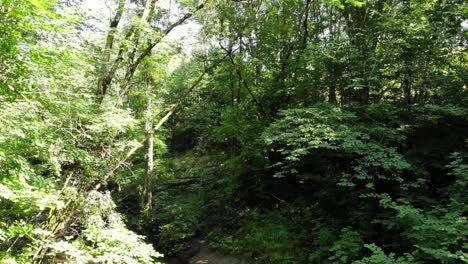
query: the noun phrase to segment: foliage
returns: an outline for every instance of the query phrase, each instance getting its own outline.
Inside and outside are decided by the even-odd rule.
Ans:
[[[371,257],[366,257],[360,260],[352,262],[358,264],[383,264],[400,263],[404,264],[408,263],[419,263],[413,259],[410,255],[408,256],[401,257],[395,258],[395,254],[391,253],[387,255],[382,249],[374,244],[366,244],[365,247],[369,249],[372,253]]]
[[[273,211],[262,213],[256,210],[251,210],[247,209],[240,213],[240,218],[243,223],[237,231],[231,235],[224,235],[215,230],[210,234],[210,238],[214,240],[213,246],[220,250],[234,253],[251,252],[250,257],[254,258],[257,263],[302,263],[300,259],[304,257],[302,250],[299,246],[301,242],[300,237],[297,237],[289,220],[284,216],[284,212],[278,211]]]
[[[187,249],[187,242],[194,237],[195,233],[197,230],[196,226],[199,221],[199,201],[197,196],[193,194],[181,194],[171,193],[171,196],[167,197],[161,193],[157,200],[158,202],[157,213],[152,216],[158,221],[157,226],[159,226],[158,239],[160,248],[169,254],[179,253],[186,249]],[[192,192],[197,193],[196,188]]]
[[[355,114],[348,112],[343,112],[338,108],[328,105],[320,105],[316,107],[304,109],[289,109],[280,113],[281,118],[270,125],[262,136],[266,145],[278,145],[274,149],[284,156],[284,160],[274,164],[283,168],[276,176],[281,176],[285,174],[299,172],[293,166],[304,157],[312,154],[314,150],[328,150],[350,155],[352,167],[350,172],[344,171],[341,177],[340,185],[349,186],[355,186],[354,180],[367,181],[366,187],[373,188],[375,179],[402,182],[402,178],[395,173],[410,168],[408,162],[393,148],[383,146],[365,134],[359,131],[359,127],[354,127],[351,122],[355,119]]]
[[[455,263],[458,261],[467,261],[465,241],[468,231],[466,227],[467,220],[465,215],[467,211],[465,196],[459,196],[461,190],[460,187],[466,184],[466,164],[464,164],[458,153],[453,155],[454,160],[447,166],[453,170],[449,173],[456,177],[454,185],[450,189],[453,195],[448,200],[429,209],[424,211],[416,207],[403,198],[398,201],[393,201],[392,198],[385,194],[379,195],[381,205],[385,208],[390,208],[396,211],[396,219],[391,222],[386,223],[389,229],[397,228],[397,226],[403,227],[407,230],[402,234],[413,243],[416,250],[413,254],[414,258],[423,260],[434,259],[446,263]]]
[[[68,262],[125,263],[153,263],[155,257],[161,257],[142,237],[127,229],[120,214],[116,213],[116,207],[109,194],[88,191],[102,175],[104,169],[136,141],[131,136],[139,125],[139,120],[134,118],[131,110],[124,110],[107,103],[101,110],[93,106],[94,94],[91,88],[96,78],[92,76],[95,66],[89,47],[72,42],[77,39],[75,24],[83,18],[76,17],[75,6],[56,1],[1,1],[0,6],[0,31],[2,36],[0,58],[1,63],[0,86],[0,219],[0,262],[25,263],[46,261],[54,263]]]
[[[149,242],[167,255],[186,255],[197,250],[192,242],[207,238],[210,246],[223,254],[245,255],[260,263],[468,263],[467,196],[468,74],[466,4],[460,0],[432,1],[337,0],[173,1],[167,6],[151,1],[110,1],[110,23],[107,33],[83,7],[82,1],[4,0],[0,2],[0,262],[101,263],[150,263],[161,257]],[[166,38],[189,19],[196,21],[200,46]]]
[[[361,256],[362,246],[363,248],[363,242],[361,237],[358,232],[352,230],[348,228],[343,228],[341,231],[340,239],[336,241],[330,250],[335,254],[329,258],[332,262],[337,263],[349,263],[352,259],[356,259],[357,257]]]
[[[163,256],[155,251],[152,246],[144,242],[143,237],[136,234],[126,228],[120,215],[115,212],[115,205],[111,198],[109,193],[103,194],[96,192],[92,192],[83,202],[83,206],[80,213],[80,222],[84,230],[81,233],[79,240],[66,242],[62,241],[50,245],[53,256],[62,254],[66,256],[66,261],[76,261],[83,255],[83,251],[92,256],[93,260],[99,263],[152,263],[154,258]]]

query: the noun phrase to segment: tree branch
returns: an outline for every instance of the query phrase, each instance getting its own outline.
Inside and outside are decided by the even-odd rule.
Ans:
[[[221,59],[217,61],[203,71],[203,72],[197,79],[183,94],[175,105],[171,107],[163,118],[161,118],[157,125],[153,129],[154,135],[162,126],[173,114],[180,107],[184,100],[200,83],[203,79],[206,74],[210,71],[216,67],[223,61],[227,58],[227,55]],[[101,180],[95,187],[94,189],[97,190],[103,185],[101,184],[105,182],[112,177],[116,170],[120,168],[136,151],[142,147],[148,138],[146,137],[140,141],[138,145],[129,150],[126,155],[117,162],[104,176]]]
[[[232,54],[232,49],[227,49],[221,46],[222,49],[226,52],[228,57],[229,57],[231,63],[235,69],[236,72],[243,85],[247,91],[254,102],[257,106],[260,113],[264,118],[268,119],[268,115],[266,113],[262,104],[258,101],[246,80],[244,79],[241,71],[239,67],[235,62],[234,58]]]
[[[150,55],[154,47],[160,43],[173,29],[182,24],[187,20],[192,17],[195,13],[204,8],[205,5],[208,0],[206,0],[196,8],[193,12],[185,14],[184,16],[174,23],[167,27],[157,39],[147,45],[142,52],[137,58],[129,67],[126,72],[123,83],[121,87],[121,91],[120,95],[122,96],[126,94],[131,80],[138,67],[145,58]]]

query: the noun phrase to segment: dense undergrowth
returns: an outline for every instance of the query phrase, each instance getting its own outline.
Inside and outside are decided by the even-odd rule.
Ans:
[[[467,170],[464,138],[456,136],[466,129],[466,108],[453,105],[440,106],[429,105],[400,110],[390,105],[370,105],[363,116],[350,109],[345,111],[328,105],[318,105],[314,107],[284,111],[277,120],[258,133],[258,138],[248,143],[263,146],[260,152],[238,153],[243,159],[239,161],[239,156],[222,154],[223,150],[216,150],[202,160],[195,154],[178,157],[190,165],[177,173],[200,177],[201,183],[173,191],[169,199],[160,201],[155,213],[156,219],[166,219],[156,240],[163,244],[170,242],[180,247],[190,241],[190,237],[204,235],[210,242],[212,247],[227,254],[243,254],[253,258],[258,263],[360,263],[457,263],[466,261],[466,187]],[[438,154],[426,149],[427,142],[433,142]],[[171,229],[173,236],[166,236],[167,227]],[[374,125],[362,125],[372,119]],[[417,138],[422,134],[426,134],[423,141]],[[245,167],[246,162],[251,162],[249,168]],[[172,213],[172,219],[164,217]],[[411,122],[406,123],[402,116]],[[172,246],[171,251],[179,248]]]

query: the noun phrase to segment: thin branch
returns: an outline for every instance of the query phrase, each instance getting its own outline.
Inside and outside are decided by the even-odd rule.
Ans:
[[[19,96],[25,101],[26,101],[32,110],[40,117],[42,121],[46,123],[47,125],[52,126],[53,124],[49,122],[43,113],[43,112],[38,109],[30,99],[26,97],[23,93],[19,91],[9,84],[5,83],[4,83],[9,89],[11,91]]]
[[[227,55],[229,58],[231,63],[235,69],[236,72],[243,85],[256,105],[257,105],[259,111],[262,116],[267,119],[269,118],[265,111],[263,106],[260,102],[255,96],[249,85],[245,79],[244,79],[241,71],[239,67],[235,62],[234,58],[232,54],[232,50],[231,48],[227,49],[222,46],[221,47],[225,52],[226,50]]]

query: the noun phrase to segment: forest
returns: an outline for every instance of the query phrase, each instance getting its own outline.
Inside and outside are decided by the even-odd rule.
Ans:
[[[36,263],[297,264],[348,263],[359,264],[468,263],[468,3],[463,0],[0,0],[0,263]]]

